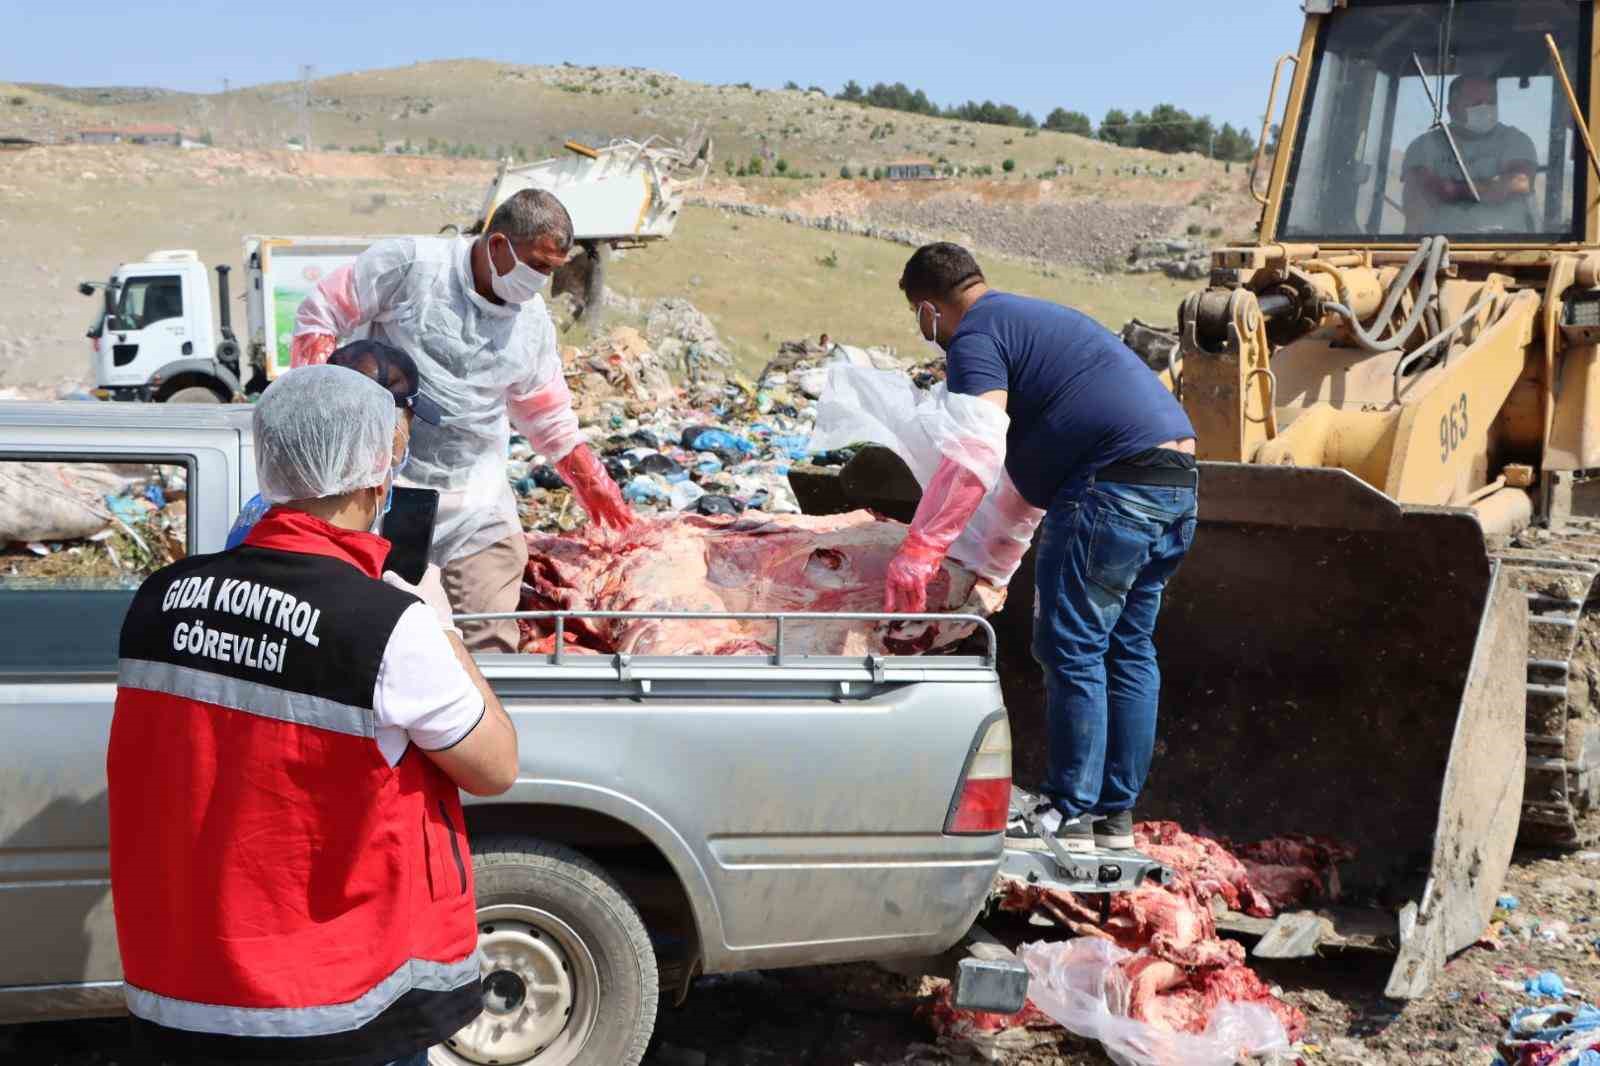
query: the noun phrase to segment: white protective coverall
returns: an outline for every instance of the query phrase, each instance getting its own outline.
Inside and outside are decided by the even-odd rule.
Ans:
[[[472,282],[472,238],[391,238],[373,244],[350,265],[327,275],[299,307],[292,347],[295,367],[325,360],[334,347],[327,339],[349,340],[359,327],[369,325],[371,337],[406,351],[418,365],[422,392],[436,402],[444,414],[438,427],[417,420],[411,436],[411,458],[399,483],[439,490],[441,495],[431,559],[449,573],[451,565],[499,544],[512,545],[503,565],[516,569],[503,587],[520,588],[521,572],[514,549],[524,535],[505,471],[512,424],[551,464],[573,459],[585,472],[598,470],[604,486],[573,484],[592,519],[604,520],[608,503],[623,506],[616,488],[605,476],[584,441],[565,382],[554,327],[541,296],[521,305],[496,304],[480,295]],[[514,593],[509,603],[456,602],[458,612],[515,610]],[[502,640],[473,650],[514,650],[514,635]]]

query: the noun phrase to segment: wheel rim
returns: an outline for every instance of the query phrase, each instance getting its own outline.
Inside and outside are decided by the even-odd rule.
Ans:
[[[504,904],[479,909],[477,916],[485,1008],[478,1018],[447,1040],[441,1048],[453,1061],[481,1066],[498,1066],[536,1061],[541,1066],[563,1066],[577,1058],[594,1029],[599,1007],[598,968],[590,951],[570,925],[545,910],[521,905]]]

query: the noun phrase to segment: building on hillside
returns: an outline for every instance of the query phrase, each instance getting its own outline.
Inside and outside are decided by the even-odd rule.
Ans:
[[[122,127],[105,127],[78,130],[78,142],[88,144],[105,144],[126,143],[142,145],[157,145],[178,146],[191,139],[176,126],[147,124]]]
[[[928,180],[938,178],[937,166],[932,162],[925,160],[903,160],[889,163],[885,169],[885,174],[888,180]]]

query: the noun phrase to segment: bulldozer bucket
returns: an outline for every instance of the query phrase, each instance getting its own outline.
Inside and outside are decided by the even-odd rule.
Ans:
[[[1448,955],[1475,942],[1488,924],[1516,839],[1524,788],[1528,602],[1490,556],[1478,521],[1470,510],[1401,505],[1342,469],[1201,463],[1199,525],[1191,551],[1165,592],[1156,638],[1163,680],[1157,750],[1137,814],[1245,843],[1292,833],[1331,838],[1356,852],[1340,869],[1342,913],[1353,905],[1366,919],[1351,924],[1382,933],[1364,940],[1399,948],[1387,992],[1404,999],[1421,993]],[[1043,775],[1047,736],[1041,675],[1030,654],[1034,584],[1031,551],[1010,585],[1006,607],[994,620],[1018,781],[1035,782]],[[891,470],[891,454],[873,456],[871,478],[798,468],[790,477],[808,514],[866,506],[888,513],[915,507],[916,487],[909,470]]]
[[[1390,982],[1391,996],[1418,993],[1447,955],[1474,943],[1486,926],[1511,855],[1519,821],[1525,763],[1526,601],[1489,557],[1479,524],[1471,511],[1400,505],[1344,470],[1202,463],[1199,526],[1192,550],[1167,590],[1156,636],[1163,679],[1159,746],[1140,812],[1245,842],[1291,832],[1331,837],[1357,852],[1340,870],[1347,900],[1368,902],[1399,916],[1400,958]]]

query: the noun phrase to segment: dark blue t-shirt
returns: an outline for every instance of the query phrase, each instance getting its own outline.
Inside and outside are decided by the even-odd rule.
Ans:
[[[1008,391],[1007,470],[1021,495],[1036,507],[1045,508],[1065,485],[1083,485],[1100,468],[1161,444],[1196,435],[1182,407],[1141,360],[1104,327],[1078,311],[1041,300],[992,291],[979,299],[965,314],[947,349],[948,388],[953,393],[975,395],[994,390]]]

